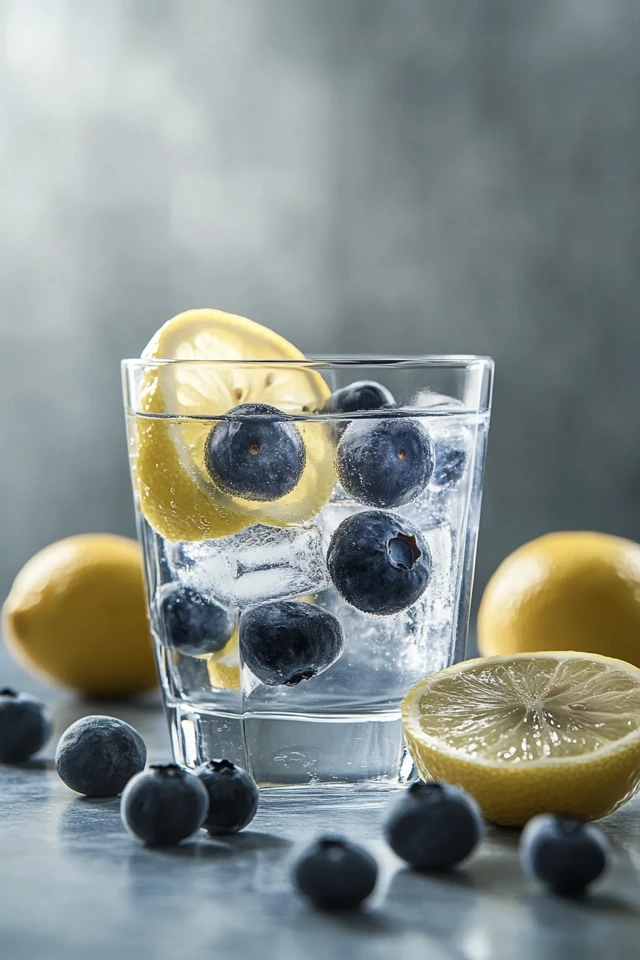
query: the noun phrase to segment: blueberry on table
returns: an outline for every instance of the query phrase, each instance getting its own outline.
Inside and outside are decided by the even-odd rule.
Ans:
[[[211,835],[232,834],[241,831],[252,821],[258,808],[259,794],[255,781],[246,771],[225,759],[208,761],[200,766],[195,772],[208,793],[209,809],[204,825]]]
[[[408,419],[354,420],[343,433],[336,451],[336,468],[338,477],[347,494],[354,499],[368,506],[393,508],[410,502],[424,490],[432,474],[434,464],[433,449],[428,433],[419,422]]]
[[[394,852],[414,868],[421,871],[450,869],[468,857],[478,844],[484,832],[484,822],[476,801],[465,790],[448,784],[436,782],[415,782],[393,802],[384,826],[385,838]]]
[[[235,619],[231,611],[205,596],[193,587],[174,583],[161,588],[158,607],[169,645],[181,653],[193,656],[211,654],[223,649],[234,632]]]
[[[41,700],[28,694],[17,692],[10,688],[0,689],[0,763],[19,763],[27,760],[41,749],[48,741],[52,732],[52,721],[48,710]]]
[[[208,808],[208,795],[201,781],[193,774],[175,764],[155,765],[133,777],[126,786],[121,799],[121,815],[128,832],[147,845],[174,845],[193,835],[204,823]]]
[[[210,431],[205,446],[205,464],[210,477],[219,488],[228,494],[255,501],[274,501],[291,492],[299,482],[306,463],[306,450],[300,433],[288,415],[271,405],[247,403],[237,406],[229,411],[225,420],[218,423]]]
[[[71,725],[63,734],[58,743],[55,758],[56,769],[60,777],[70,789],[90,797],[110,797],[119,795],[132,777],[144,769],[147,756],[146,744],[135,729],[123,721],[112,717],[96,715],[84,717]]]
[[[317,840],[300,855],[294,866],[293,878],[298,891],[321,909],[352,909],[358,906],[373,892],[377,880],[378,868],[375,859],[363,848],[343,838],[325,837]]]
[[[567,896],[580,896],[588,886],[604,872],[610,858],[610,847],[605,835],[595,826],[573,817],[556,813],[536,816],[528,822],[522,833],[520,843],[520,858],[525,871],[549,887],[552,892]]]
[[[323,411],[329,413],[346,413],[371,411],[386,407],[395,405],[394,397],[386,387],[374,381],[358,381],[334,391],[324,404]]]
[[[330,576],[339,593],[348,603],[364,612],[380,615],[394,614],[412,605],[422,594],[429,583],[432,565],[430,551],[419,530],[409,520],[393,514],[370,510],[358,513],[348,517],[337,527],[331,539],[327,555],[327,564]]]
[[[325,671],[341,656],[344,648],[344,637],[340,622],[330,613],[314,605],[299,601],[269,601],[249,608],[242,614],[239,630],[239,641],[241,657],[253,674],[265,684],[293,686]]]

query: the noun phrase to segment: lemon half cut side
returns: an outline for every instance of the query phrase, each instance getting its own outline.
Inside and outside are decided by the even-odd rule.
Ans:
[[[589,820],[599,819],[617,809],[637,792],[640,786],[640,669],[608,657],[569,652],[554,652],[479,659],[458,664],[420,681],[408,693],[402,703],[402,717],[407,746],[422,776],[454,783],[468,790],[477,800],[488,820],[503,825],[520,826],[537,813],[562,812]]]

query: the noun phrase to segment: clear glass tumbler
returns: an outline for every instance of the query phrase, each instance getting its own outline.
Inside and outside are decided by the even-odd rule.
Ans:
[[[469,356],[288,361],[123,361],[123,376],[130,459],[139,536],[144,551],[150,620],[175,760],[191,768],[209,758],[225,757],[246,768],[262,786],[391,783],[410,781],[415,772],[403,744],[399,702],[416,681],[465,657],[494,369],[491,359]],[[266,403],[276,384],[283,411],[185,416],[184,398],[195,390],[208,398],[222,379],[240,403],[246,383],[263,384]],[[306,377],[324,397],[355,382],[377,382],[376,409],[335,413],[330,398],[319,409],[297,408],[296,391],[286,388]],[[257,463],[266,463],[266,489],[258,480]]]

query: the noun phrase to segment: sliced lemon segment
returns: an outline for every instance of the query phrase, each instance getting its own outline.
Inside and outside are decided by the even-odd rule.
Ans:
[[[285,339],[251,320],[214,310],[200,309],[180,314],[162,326],[142,353],[143,359],[211,362],[150,365],[145,375],[131,441],[132,472],[143,515],[160,534],[171,540],[205,540],[228,536],[256,522],[284,527],[313,517],[330,496],[334,483],[331,433],[326,423],[302,421],[295,423],[306,446],[306,464],[298,485],[285,497],[269,503],[250,501],[226,494],[213,484],[206,469],[204,455],[206,439],[217,418],[241,403],[266,402],[289,414],[304,414],[322,407],[330,391],[320,374],[306,366],[304,355]]]
[[[218,689],[239,690],[241,686],[241,670],[239,654],[239,636],[237,628],[223,649],[209,657],[207,665],[211,686]]]
[[[407,694],[402,704],[402,718],[407,746],[423,778],[444,780],[467,789],[477,800],[488,820],[499,824],[519,826],[538,813],[560,811],[592,821],[613,812],[640,789],[640,670],[624,662],[601,656],[562,652],[519,655],[472,660],[449,668],[420,681]]]

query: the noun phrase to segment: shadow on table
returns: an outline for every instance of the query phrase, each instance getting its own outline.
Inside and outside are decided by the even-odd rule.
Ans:
[[[269,851],[284,851],[293,844],[285,838],[263,832],[247,831],[232,835],[209,836],[202,830],[197,836],[188,841],[175,846],[142,847],[145,853],[157,856],[183,859],[188,858],[204,858],[211,859],[240,858],[260,852]]]
[[[52,758],[41,757],[33,757],[25,761],[18,763],[5,763],[2,768],[7,772],[16,771],[34,772],[51,771],[55,771],[55,764]]]

